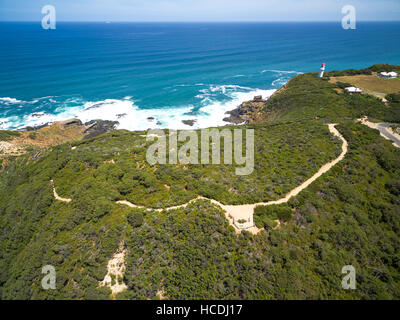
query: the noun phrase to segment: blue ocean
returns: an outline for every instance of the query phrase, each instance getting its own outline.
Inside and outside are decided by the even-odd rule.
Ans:
[[[194,128],[224,125],[225,112],[256,95],[267,97],[297,74],[318,71],[322,62],[326,63],[328,70],[366,67],[376,63],[400,64],[400,22],[373,23],[359,22],[356,30],[344,30],[339,23],[74,23],[58,22],[56,30],[43,30],[40,23],[17,23],[1,22],[0,30],[0,129],[19,129],[29,126],[36,126],[55,121],[76,117],[85,122],[94,119],[114,120],[119,121],[119,128],[131,130],[153,128],[189,128],[181,120],[195,120]]]

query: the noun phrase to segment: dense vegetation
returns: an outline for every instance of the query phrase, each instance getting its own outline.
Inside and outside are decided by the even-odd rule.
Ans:
[[[393,72],[391,71],[399,72],[400,70],[400,65],[380,64],[376,64],[372,66],[364,69],[350,69],[339,71],[330,71],[325,73],[325,76],[329,77],[340,76],[365,75],[371,75],[374,71],[375,73],[384,72]]]
[[[389,107],[373,97],[362,95],[349,96],[336,91],[333,84],[317,78],[314,73],[296,77],[267,103],[262,115],[265,122],[249,126],[255,129],[256,154],[255,169],[251,175],[239,177],[234,174],[234,165],[149,165],[145,160],[146,142],[142,132],[115,131],[92,139],[60,145],[27,155],[11,158],[0,172],[0,299],[108,299],[112,291],[98,285],[107,273],[107,263],[122,243],[126,249],[126,270],[123,280],[129,289],[117,295],[119,299],[154,299],[160,291],[169,299],[203,298],[208,299],[365,299],[400,298],[400,152],[375,131],[353,121],[364,115],[384,120],[388,110],[399,108],[397,96],[389,97]],[[323,164],[340,154],[340,141],[332,137],[326,126],[326,122],[339,122],[338,129],[349,143],[349,151],[344,160],[285,205],[256,207],[254,219],[257,225],[266,229],[255,236],[245,231],[237,235],[226,219],[221,209],[204,200],[194,202],[185,208],[162,212],[131,208],[114,202],[123,199],[148,207],[165,207],[182,203],[201,195],[232,204],[277,199],[309,177]],[[57,290],[46,291],[41,288],[42,266],[52,264],[57,270]],[[341,289],[342,267],[351,264],[357,269],[357,290]],[[50,179],[54,179],[58,195],[73,199],[69,204],[54,200]],[[282,223],[277,228],[277,218]]]
[[[303,74],[295,77],[283,88],[276,94],[271,97],[266,103],[260,117],[262,121],[274,121],[286,119],[306,120],[315,119],[319,119],[328,122],[339,122],[345,119],[355,119],[367,116],[372,119],[390,122],[400,122],[400,103],[391,102],[387,106],[380,98],[365,94],[359,95],[345,94],[341,89],[348,84],[340,83],[334,84],[319,78],[314,74]]]
[[[339,128],[350,144],[350,154],[345,160],[290,203],[279,208],[269,208],[270,215],[279,215],[294,209],[292,221],[283,224],[280,228],[261,232],[257,237],[244,232],[237,238],[218,209],[206,202],[197,202],[187,208],[168,213],[145,213],[145,222],[141,227],[132,229],[128,237],[129,256],[126,277],[129,290],[121,294],[120,298],[154,298],[158,290],[162,290],[169,298],[282,299],[321,298],[325,299],[340,298],[400,298],[399,260],[400,202],[400,165],[399,161],[400,151],[392,147],[390,143],[380,138],[379,134],[361,125],[348,122]],[[341,288],[342,266],[352,264],[357,270],[357,290],[346,291]]]

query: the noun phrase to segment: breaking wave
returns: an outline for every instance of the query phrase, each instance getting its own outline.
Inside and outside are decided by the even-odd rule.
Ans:
[[[29,110],[35,111],[24,115],[11,115],[7,117],[0,118],[0,129],[21,129],[27,127],[35,127],[72,118],[77,118],[84,122],[100,119],[105,120],[118,121],[117,129],[138,130],[146,130],[150,128],[170,128],[179,129],[202,128],[227,125],[228,123],[222,120],[227,116],[226,112],[234,109],[239,106],[242,102],[250,100],[257,95],[262,95],[265,99],[272,95],[275,89],[266,90],[236,85],[214,85],[206,86],[201,83],[194,86],[202,86],[195,98],[196,102],[188,105],[160,108],[143,109],[135,102],[134,97],[128,96],[122,99],[107,99],[99,101],[85,101],[80,98],[70,98],[61,100],[57,97],[49,97],[39,98],[32,101],[24,101],[13,98],[0,98],[0,107],[6,105],[19,105],[31,104]],[[58,105],[52,112],[46,111],[45,107],[54,104]],[[192,120],[193,125],[184,124],[182,120]],[[2,110],[2,114],[8,114]]]

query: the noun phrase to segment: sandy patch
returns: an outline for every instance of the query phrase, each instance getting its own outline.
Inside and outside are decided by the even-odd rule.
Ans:
[[[127,289],[126,284],[122,281],[125,271],[125,260],[126,250],[122,241],[118,250],[109,261],[107,267],[107,273],[103,281],[99,282],[99,286],[108,286],[111,290],[113,296]]]
[[[54,183],[54,181],[52,180],[50,180],[51,184],[52,184],[53,192],[55,199],[60,201],[68,203],[72,201],[72,199],[67,198],[63,198],[58,195],[55,188]]]
[[[0,155],[13,156],[17,156],[22,154],[26,151],[24,151],[24,147],[16,145],[17,144],[5,141],[0,141]]]

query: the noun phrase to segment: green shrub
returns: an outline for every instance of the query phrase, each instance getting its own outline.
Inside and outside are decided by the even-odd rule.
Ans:
[[[278,219],[284,221],[289,221],[291,218],[292,214],[292,210],[290,206],[286,204],[282,204],[280,205],[260,206],[256,206],[254,210],[255,217],[256,216],[260,216],[263,220],[265,216],[267,218],[270,220],[274,220]]]
[[[264,216],[262,220],[264,229],[267,230],[271,230],[277,226],[277,222],[273,220],[268,217]]]
[[[400,93],[394,93],[392,94],[387,94],[385,98],[390,102],[396,103],[400,103]]]
[[[348,87],[351,87],[352,85],[348,83],[338,81],[337,83],[336,81],[336,86],[339,88],[344,89]]]
[[[136,210],[133,210],[128,214],[127,219],[129,224],[134,228],[140,227],[143,223],[144,218],[142,213]]]
[[[292,216],[292,211],[290,207],[281,207],[278,209],[277,216],[278,214],[278,219],[282,221],[286,222],[290,220],[291,220]]]

